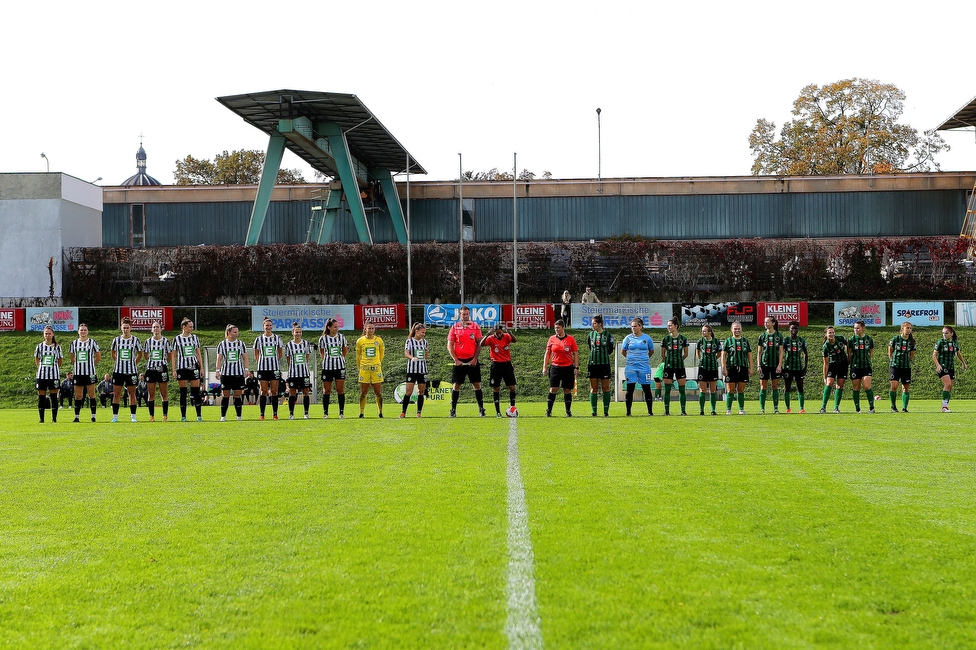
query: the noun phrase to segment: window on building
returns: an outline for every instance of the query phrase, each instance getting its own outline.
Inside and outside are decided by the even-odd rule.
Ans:
[[[134,204],[130,206],[130,238],[130,247],[135,248],[143,248],[146,246],[145,239],[145,208],[144,204]]]
[[[473,199],[462,199],[462,235],[463,241],[476,241],[475,216],[475,204]]]

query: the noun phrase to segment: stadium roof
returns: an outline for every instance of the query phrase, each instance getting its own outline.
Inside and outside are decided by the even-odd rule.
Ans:
[[[219,97],[217,101],[269,136],[277,130],[281,119],[307,118],[314,123],[329,122],[337,124],[345,134],[351,154],[359,161],[371,168],[384,168],[395,174],[406,171],[407,151],[354,94],[333,93],[284,89]],[[285,146],[318,171],[334,177],[337,173],[320,159],[289,140]],[[426,170],[410,155],[410,173],[427,174]]]
[[[958,110],[948,119],[935,129],[937,130],[947,130],[968,128],[972,128],[976,127],[976,96],[964,106]]]

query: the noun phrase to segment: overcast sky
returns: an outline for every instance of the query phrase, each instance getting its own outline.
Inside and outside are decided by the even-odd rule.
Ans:
[[[596,177],[598,160],[596,107],[602,108],[602,173],[604,177],[748,175],[752,161],[746,139],[760,116],[782,125],[802,87],[858,76],[895,84],[908,93],[903,121],[920,130],[934,128],[976,95],[971,78],[971,2],[930,2],[907,5],[852,2],[841,3],[727,2],[667,3],[605,0],[591,3],[494,0],[490,2],[297,2],[282,3],[142,2],[6,3],[3,10],[2,77],[0,172],[45,171],[44,151],[52,169],[104,185],[117,185],[135,172],[135,153],[143,133],[149,173],[166,185],[172,183],[175,161],[189,155],[207,159],[224,150],[267,148],[267,138],[215,101],[217,96],[267,90],[294,89],[356,94],[435,180],[457,178],[459,152],[465,170],[510,169],[516,151],[519,167],[561,178]],[[944,171],[976,170],[976,136],[971,132],[943,134],[953,150],[938,157]],[[301,160],[287,151],[283,164],[313,176]]]

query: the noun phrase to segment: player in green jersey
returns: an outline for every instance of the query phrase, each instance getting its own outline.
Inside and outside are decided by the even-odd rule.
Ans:
[[[865,333],[866,323],[862,320],[857,320],[854,325],[854,336],[850,337],[847,342],[850,371],[850,378],[852,382],[852,396],[856,412],[860,414],[860,390],[863,385],[868,400],[870,413],[875,413],[874,400],[874,393],[872,387],[872,362],[871,358],[874,347],[873,338]]]
[[[833,326],[828,326],[825,330],[824,341],[822,346],[824,391],[820,414],[826,413],[826,407],[832,390],[836,389],[833,413],[840,413],[839,408],[844,385],[848,372],[848,361],[846,340],[841,336],[837,336]]]
[[[733,400],[737,399],[740,415],[744,415],[745,389],[753,370],[753,356],[750,341],[742,336],[742,324],[736,320],[731,326],[731,336],[722,344],[721,359],[722,369],[726,385],[726,414],[730,416]]]
[[[613,355],[615,354],[615,343],[613,335],[609,332],[604,330],[602,315],[598,314],[592,317],[591,325],[592,329],[587,338],[587,344],[589,349],[588,372],[588,377],[590,381],[590,393],[591,415],[597,417],[598,393],[602,389],[603,412],[604,417],[608,417],[611,399],[610,382]]]
[[[783,365],[784,395],[786,407],[786,413],[791,413],[790,402],[790,396],[792,385],[795,379],[800,413],[805,413],[804,404],[804,379],[808,364],[808,351],[805,339],[799,336],[799,329],[800,325],[798,321],[792,321],[789,327],[789,336],[783,338]]]
[[[943,382],[942,401],[942,412],[951,412],[948,406],[955,375],[955,358],[959,359],[963,370],[967,370],[967,365],[961,353],[956,334],[953,328],[949,326],[944,326],[942,332],[942,338],[935,343],[932,357],[936,368],[937,374]]]
[[[677,318],[672,318],[667,322],[668,334],[662,338],[661,352],[664,363],[664,399],[665,415],[670,415],[670,407],[672,384],[677,383],[680,407],[682,416],[686,416],[686,371],[684,362],[688,354],[688,339],[677,331],[679,322]]]
[[[768,391],[771,383],[774,412],[778,414],[779,392],[779,379],[782,373],[783,351],[783,337],[778,331],[778,321],[771,317],[766,317],[764,321],[764,332],[759,336],[757,344],[757,371],[760,376],[760,414],[765,414],[765,407]]]
[[[902,412],[907,414],[910,397],[910,389],[912,378],[911,362],[916,352],[916,343],[912,333],[912,324],[906,320],[901,326],[899,335],[892,338],[888,347],[888,355],[890,362],[890,386],[889,395],[892,412],[898,413],[896,403],[898,384],[902,385]]]
[[[698,364],[698,370],[697,379],[699,387],[699,393],[700,415],[705,415],[706,391],[711,405],[711,415],[716,415],[716,392],[719,366],[718,359],[721,346],[713,331],[712,326],[704,325],[701,329],[701,338],[697,343],[695,353]]]

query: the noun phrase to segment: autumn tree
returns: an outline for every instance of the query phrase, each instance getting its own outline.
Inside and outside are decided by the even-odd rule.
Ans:
[[[218,185],[241,184],[258,184],[265,158],[265,153],[255,150],[237,150],[230,152],[226,150],[215,156],[213,161],[206,159],[197,159],[189,155],[185,159],[176,161],[176,168],[174,175],[177,185]],[[307,182],[299,169],[279,169],[276,179],[276,184],[303,184]]]
[[[464,171],[462,178],[465,181],[512,181],[513,177],[512,173],[507,171],[501,171],[497,168],[493,168],[489,170],[477,172],[471,171]],[[529,181],[536,178],[536,174],[527,169],[523,169],[518,176],[518,180],[525,181]],[[543,179],[548,180],[552,179],[552,173],[548,171],[544,171],[542,177]]]
[[[921,172],[941,169],[934,156],[950,148],[938,134],[931,131],[921,134],[909,125],[898,123],[904,109],[905,93],[896,86],[873,80],[854,78],[822,86],[807,85],[793,104],[792,119],[784,124],[776,140],[776,123],[763,118],[759,119],[749,137],[749,145],[755,160],[751,169],[753,175],[830,175],[876,173]]]

